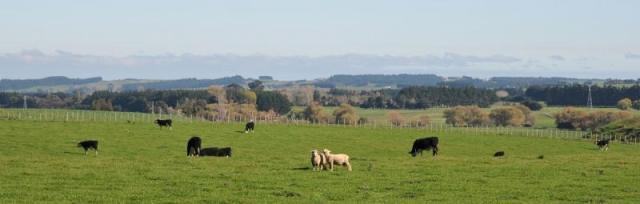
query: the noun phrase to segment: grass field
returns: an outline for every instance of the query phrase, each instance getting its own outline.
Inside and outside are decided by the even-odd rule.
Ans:
[[[588,141],[492,134],[471,136],[462,131],[439,133],[441,153],[437,158],[426,156],[412,158],[407,154],[413,140],[419,137],[437,134],[415,129],[379,129],[259,124],[253,134],[240,134],[241,124],[222,124],[177,122],[173,130],[159,129],[150,122],[64,122],[0,120],[0,203],[28,203],[39,202],[62,203],[114,203],[118,202],[141,203],[325,203],[329,202],[384,203],[516,203],[640,203],[640,152],[637,145],[613,144],[608,152],[601,152]],[[309,151],[315,148],[327,148],[336,153],[349,153],[354,170],[348,173],[343,167],[333,172],[314,172],[310,170]],[[231,146],[234,152],[232,158],[186,158],[185,141],[193,135],[202,136],[204,146]],[[74,145],[82,139],[99,139],[101,151],[98,156],[86,156]],[[495,160],[490,156],[497,150],[505,150],[507,157]]]

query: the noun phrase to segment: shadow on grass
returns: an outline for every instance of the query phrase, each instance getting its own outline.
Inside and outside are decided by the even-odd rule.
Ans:
[[[292,170],[305,171],[311,170],[311,168],[309,167],[295,167],[297,168],[292,168]]]
[[[84,152],[72,152],[66,151],[62,153],[66,154],[79,155],[84,155]]]

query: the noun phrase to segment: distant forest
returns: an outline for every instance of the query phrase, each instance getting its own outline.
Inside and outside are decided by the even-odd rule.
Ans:
[[[584,106],[587,104],[589,87],[585,85],[581,85],[575,84],[576,85],[556,86],[551,86],[547,87],[539,86],[533,86],[528,88],[525,93],[527,97],[539,101],[544,101],[546,104],[556,106]],[[619,99],[628,98],[634,101],[640,99],[640,84],[627,87],[620,87],[608,85],[606,86],[591,86],[592,102],[594,106],[615,106]]]

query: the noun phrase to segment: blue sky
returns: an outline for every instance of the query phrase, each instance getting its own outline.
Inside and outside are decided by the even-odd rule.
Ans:
[[[0,78],[35,78],[50,75],[62,75],[74,77],[103,76],[108,79],[127,78],[147,78],[218,77],[236,74],[247,76],[266,74],[285,79],[316,78],[337,74],[382,73],[432,73],[451,76],[558,76],[606,78],[611,77],[639,78],[640,72],[640,56],[640,1],[374,1],[274,1],[37,1],[23,0],[19,1],[0,1]],[[497,56],[506,57],[514,60],[491,60]],[[315,68],[323,71],[306,71],[299,68]]]

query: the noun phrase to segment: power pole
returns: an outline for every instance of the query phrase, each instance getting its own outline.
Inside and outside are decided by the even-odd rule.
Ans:
[[[588,87],[588,98],[587,105],[589,108],[590,109],[594,108],[593,107],[592,100],[591,84],[589,84]]]
[[[23,97],[23,108],[25,109],[29,108],[27,106],[27,97],[25,94]]]

